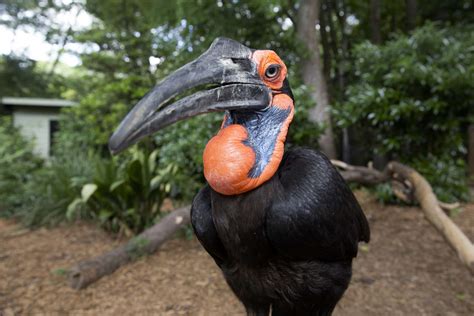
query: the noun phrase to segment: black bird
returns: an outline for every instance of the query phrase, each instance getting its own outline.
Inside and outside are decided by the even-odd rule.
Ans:
[[[177,121],[210,111],[225,111],[225,117],[218,134],[209,141],[204,152],[204,173],[208,183],[194,198],[191,213],[192,223],[196,236],[221,269],[229,286],[244,305],[249,315],[282,315],[330,315],[349,285],[352,271],[352,260],[357,254],[359,240],[369,242],[370,234],[368,223],[357,201],[340,175],[324,155],[312,149],[293,149],[284,153],[284,143],[294,111],[293,97],[287,78],[287,67],[273,51],[251,49],[230,39],[218,38],[204,54],[177,70],[158,84],[131,110],[110,139],[109,146],[112,152],[117,153],[144,137]],[[189,95],[181,95],[191,88],[202,88],[199,92]]]

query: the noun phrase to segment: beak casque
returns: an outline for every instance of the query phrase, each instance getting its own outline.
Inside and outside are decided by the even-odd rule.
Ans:
[[[267,108],[271,101],[271,92],[260,79],[255,64],[251,59],[252,53],[251,49],[235,41],[224,38],[217,38],[206,52],[193,61],[178,69],[159,83],[138,102],[122,121],[117,129],[109,140],[109,147],[112,153],[116,154],[137,142],[141,139],[173,123],[199,114],[217,111],[234,110],[255,110]],[[202,90],[171,103],[170,101],[193,88],[202,88]],[[212,87],[205,91],[207,85]]]

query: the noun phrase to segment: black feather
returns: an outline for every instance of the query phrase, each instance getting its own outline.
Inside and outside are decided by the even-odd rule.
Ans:
[[[330,315],[336,304],[350,283],[352,260],[357,254],[358,241],[369,241],[370,235],[368,223],[358,203],[340,175],[324,155],[310,149],[295,149],[286,152],[276,174],[268,181],[259,187],[247,193],[234,196],[221,195],[207,186],[201,190],[193,202],[192,223],[197,237],[221,268],[230,287],[246,307],[248,314],[267,315],[271,305],[273,315]]]

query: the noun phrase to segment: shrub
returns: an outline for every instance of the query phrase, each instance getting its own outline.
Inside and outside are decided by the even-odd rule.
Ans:
[[[458,161],[466,154],[465,141],[466,130],[469,116],[474,114],[474,26],[452,27],[443,28],[434,24],[429,24],[415,30],[410,36],[401,35],[381,46],[365,43],[359,45],[354,49],[355,62],[354,69],[357,80],[347,88],[345,101],[335,106],[334,117],[339,127],[353,126],[352,130],[365,134],[363,145],[367,151],[389,155],[416,168],[433,183],[436,191],[443,190],[447,201],[464,196],[452,188],[454,177],[458,177],[455,187],[464,193],[465,183],[464,166]],[[440,167],[453,175],[450,179],[445,179],[440,173]]]
[[[48,165],[31,173],[29,180],[23,188],[20,199],[23,202],[15,208],[14,215],[22,221],[27,226],[34,227],[48,225],[54,225],[66,220],[66,211],[69,204],[76,198],[80,191],[83,184],[87,183],[92,176],[93,169],[91,163],[95,156],[93,153],[84,153],[80,151],[69,151],[52,158]]]
[[[208,140],[218,131],[223,115],[219,113],[195,117],[168,127],[155,135],[154,139],[160,151],[159,169],[163,169],[172,164],[176,165],[176,170],[173,189],[171,193],[174,198],[190,201],[192,198],[204,184],[202,153]]]
[[[0,216],[12,216],[14,212],[14,208],[22,204],[21,194],[24,186],[31,177],[32,173],[42,165],[42,160],[33,154],[33,147],[31,143],[24,139],[17,129],[13,126],[10,117],[0,117]]]
[[[171,163],[163,168],[159,167],[158,150],[149,151],[135,147],[119,157],[102,157],[93,152],[73,151],[59,151],[57,156],[53,157],[45,167],[28,170],[28,179],[21,183],[21,187],[14,187],[10,191],[17,190],[14,196],[17,203],[2,214],[15,217],[28,227],[50,226],[66,221],[81,219],[91,220],[97,222],[105,229],[112,232],[129,235],[137,233],[154,223],[161,215],[160,209],[163,199],[172,194],[177,170],[176,164]],[[17,182],[9,181],[8,189]],[[2,191],[2,195],[9,196],[10,192]]]
[[[163,200],[171,191],[173,178],[176,173],[176,166],[171,163],[165,168],[161,169],[158,166],[158,150],[150,152],[133,147],[131,157],[115,157],[110,159],[98,158],[94,161],[93,177],[90,181],[82,186],[80,196],[70,203],[67,209],[67,218],[72,219],[76,217],[95,219],[107,230],[128,235],[137,233],[154,223],[161,214],[160,210]]]
[[[464,160],[459,158],[454,159],[448,154],[437,157],[429,154],[425,157],[419,157],[411,161],[411,166],[423,175],[425,175],[432,186],[435,194],[437,195],[438,199],[444,202],[454,202],[458,200],[469,200],[469,192],[466,179],[466,165]]]
[[[309,111],[314,105],[310,95],[308,89],[305,85],[297,85],[292,86],[292,90],[295,100],[295,115],[289,131],[287,142],[288,146],[303,146],[315,148],[319,147],[318,141],[324,130],[325,126],[309,121]]]

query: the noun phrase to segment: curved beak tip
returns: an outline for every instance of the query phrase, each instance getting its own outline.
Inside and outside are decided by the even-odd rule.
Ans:
[[[109,143],[108,148],[111,154],[111,155],[115,155],[121,152],[120,151],[120,150],[114,146]]]
[[[122,141],[117,138],[119,138],[115,132],[110,138],[108,144],[108,148],[112,155],[115,155],[121,152],[125,149],[125,146],[123,146],[123,142]]]

